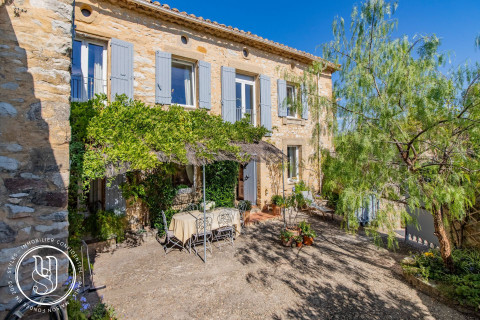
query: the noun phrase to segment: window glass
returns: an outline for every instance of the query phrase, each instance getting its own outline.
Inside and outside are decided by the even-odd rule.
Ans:
[[[104,83],[103,74],[103,54],[104,48],[101,46],[89,43],[88,46],[88,88],[89,98],[93,98],[95,94],[104,92],[103,87],[103,81]]]
[[[236,74],[236,78],[241,80],[252,81],[252,82],[254,81],[254,77],[253,76],[249,76],[241,74]]]
[[[291,85],[287,85],[287,116],[296,117],[296,112],[293,111],[292,104],[296,103],[295,102],[296,96],[295,87]]]
[[[252,118],[253,100],[253,85],[245,84],[245,113],[250,115]]]
[[[251,123],[255,125],[255,98],[254,77],[240,74],[236,74],[236,121],[240,121],[246,114],[250,114]]]
[[[100,44],[94,44],[84,40],[74,40],[73,43],[72,66],[71,89],[71,94],[73,101],[85,101],[92,98],[97,94],[102,93],[106,93],[105,57],[105,47]]]
[[[241,95],[242,89],[242,84],[238,82],[236,84],[236,107],[237,109],[241,109],[242,107],[242,93]]]
[[[177,104],[193,106],[194,104],[193,95],[194,97],[193,84],[193,64],[175,61],[172,61],[172,103]]]
[[[298,147],[294,146],[289,146],[287,147],[288,167],[288,178],[292,179],[296,179],[298,175]]]

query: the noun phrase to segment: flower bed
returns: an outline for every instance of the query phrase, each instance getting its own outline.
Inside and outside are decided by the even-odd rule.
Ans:
[[[405,258],[402,263],[403,272],[409,282],[423,292],[436,297],[443,301],[448,300],[455,305],[461,306],[460,311],[465,312],[468,308],[478,315],[480,310],[480,252],[472,250],[455,250],[452,254],[456,271],[452,273],[444,266],[443,261],[438,250],[431,250],[431,251]]]

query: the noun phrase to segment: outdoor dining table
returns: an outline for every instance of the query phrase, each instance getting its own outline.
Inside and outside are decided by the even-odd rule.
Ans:
[[[196,220],[203,217],[203,211],[195,210],[191,211],[180,212],[173,215],[169,228],[169,230],[174,232],[175,237],[185,243],[196,233]],[[211,215],[213,219],[212,224],[212,230],[219,229],[218,220],[218,215],[224,210],[231,210],[233,217],[233,224],[235,227],[236,235],[239,235],[241,231],[240,215],[238,210],[234,208],[217,208],[211,211],[207,211],[207,215]]]

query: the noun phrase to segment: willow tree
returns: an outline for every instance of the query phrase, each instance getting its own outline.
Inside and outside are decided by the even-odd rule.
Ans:
[[[398,22],[392,18],[397,5],[379,0],[365,1],[353,10],[347,32],[343,18],[336,18],[333,23],[334,41],[324,46],[324,57],[342,65],[334,89],[334,95],[337,99],[332,103],[342,121],[342,129],[335,139],[335,161],[327,169],[330,176],[329,188],[336,188],[341,191],[338,208],[352,217],[366,195],[374,194],[379,198],[388,199],[410,207],[425,209],[433,215],[435,234],[439,239],[441,255],[447,267],[453,270],[452,247],[445,226],[454,219],[460,219],[473,204],[476,185],[479,180],[480,96],[479,91],[480,66],[462,67],[445,75],[440,72],[446,57],[438,52],[439,40],[436,36],[417,36],[410,40],[407,36],[394,39],[393,34]],[[390,206],[378,213],[374,225],[388,224],[387,215],[394,208]]]

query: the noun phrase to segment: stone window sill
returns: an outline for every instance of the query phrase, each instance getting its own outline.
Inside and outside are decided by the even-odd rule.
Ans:
[[[282,120],[282,124],[285,125],[299,125],[304,126],[305,124],[305,120],[300,118],[283,117]]]

